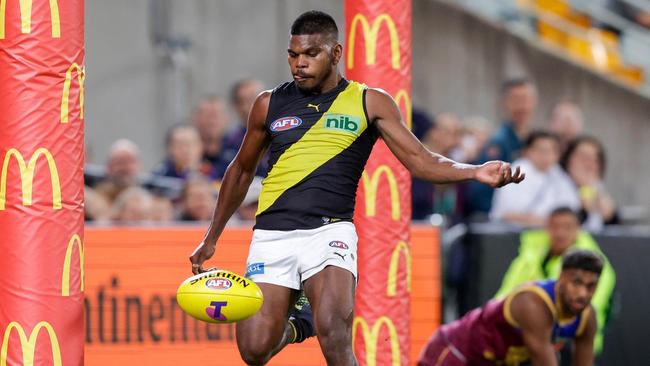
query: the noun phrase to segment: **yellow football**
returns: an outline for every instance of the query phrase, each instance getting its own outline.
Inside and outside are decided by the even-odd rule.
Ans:
[[[263,297],[261,290],[253,281],[226,270],[215,270],[190,277],[181,284],[177,291],[177,301],[182,310],[196,319],[212,323],[228,323],[240,321],[253,315],[262,307]]]

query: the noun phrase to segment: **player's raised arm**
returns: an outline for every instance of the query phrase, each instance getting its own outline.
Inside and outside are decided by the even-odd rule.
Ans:
[[[409,170],[415,177],[437,183],[451,183],[474,179],[494,187],[499,187],[511,183],[518,183],[525,178],[518,169],[513,173],[509,163],[498,161],[493,161],[480,165],[461,164],[436,153],[429,151],[406,127],[402,121],[399,109],[393,98],[382,90],[372,88],[367,91],[366,102],[370,120],[376,123],[381,136],[394,154]]]
[[[255,174],[259,162],[269,145],[269,137],[265,128],[265,124],[271,93],[270,91],[265,91],[258,96],[251,109],[247,124],[247,129],[240,150],[225,172],[212,221],[203,240],[195,250],[190,257],[193,273],[197,274],[204,271],[202,264],[214,254],[216,242],[227,222],[242,202]]]
[[[548,306],[540,296],[531,292],[523,292],[515,296],[510,304],[510,310],[513,318],[518,324],[521,330],[524,343],[530,354],[530,359],[533,366],[558,366],[556,354],[552,342],[552,333],[554,322],[553,315]]]
[[[597,330],[597,321],[593,307],[590,307],[589,316],[584,330],[581,334],[577,336],[574,342],[574,351],[572,361],[572,366],[592,366],[594,363],[594,340]]]

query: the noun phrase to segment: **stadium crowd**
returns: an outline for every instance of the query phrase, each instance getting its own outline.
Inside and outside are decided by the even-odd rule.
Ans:
[[[475,115],[463,117],[450,113],[440,113],[432,117],[416,107],[413,111],[413,132],[429,149],[460,162],[477,163],[498,159],[520,166],[527,176],[525,184],[512,185],[496,191],[478,183],[451,185],[435,185],[414,179],[412,189],[412,218],[419,221],[428,220],[448,226],[458,222],[479,221],[495,221],[526,227],[542,227],[554,209],[568,207],[578,212],[584,228],[595,232],[619,221],[616,205],[603,183],[606,165],[605,149],[597,138],[587,135],[581,108],[569,99],[559,99],[550,112],[543,129],[533,128],[533,117],[538,106],[538,95],[534,83],[524,77],[505,81],[500,92],[503,120],[496,130],[492,131],[490,121]],[[166,155],[151,172],[143,172],[138,145],[127,139],[120,139],[112,143],[104,166],[86,166],[86,220],[95,222],[134,223],[165,221],[204,221],[210,219],[222,178],[228,165],[237,152],[244,136],[248,111],[256,96],[265,86],[255,79],[243,79],[232,85],[229,100],[215,95],[205,96],[195,105],[187,122],[173,126],[166,133]],[[252,221],[263,178],[268,168],[264,160],[260,165],[255,180],[233,222]]]
[[[479,163],[497,159],[506,161],[520,167],[528,176],[523,184],[511,185],[495,191],[489,187],[475,182],[453,186],[433,186],[415,180],[413,184],[413,220],[427,220],[433,216],[449,225],[459,222],[475,221],[488,221],[508,223],[522,227],[542,227],[554,209],[568,207],[578,212],[584,227],[593,231],[598,231],[608,224],[615,224],[619,222],[615,203],[603,184],[606,162],[605,149],[597,138],[588,136],[580,107],[568,99],[558,100],[548,115],[548,119],[541,129],[533,127],[533,117],[538,105],[538,95],[534,83],[524,78],[504,81],[501,92],[503,119],[501,125],[494,131],[489,131],[489,123],[480,117],[469,117],[463,122],[459,117],[445,113],[440,114],[432,118],[421,112],[414,112],[414,132],[431,150],[447,155],[460,162]]]
[[[231,120],[228,102],[222,97],[210,95],[203,97],[193,109],[187,123],[176,124],[167,131],[165,140],[166,154],[150,173],[143,171],[139,148],[132,140],[120,139],[111,144],[104,166],[87,165],[85,173],[86,183],[85,192],[86,198],[85,215],[87,221],[103,223],[132,224],[178,221],[206,221],[211,218],[222,178],[228,165],[236,154],[243,139],[248,111],[257,95],[264,87],[258,80],[246,79],[234,84],[229,100],[235,120]],[[263,177],[266,172],[266,163],[262,162],[247,195],[232,222],[248,222],[253,220]]]

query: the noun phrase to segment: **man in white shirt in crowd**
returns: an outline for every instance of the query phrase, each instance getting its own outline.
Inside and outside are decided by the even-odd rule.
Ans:
[[[528,226],[542,226],[551,212],[555,208],[565,206],[576,210],[579,206],[579,200],[576,189],[569,178],[559,165],[560,146],[558,137],[550,132],[542,131],[534,131],[526,140],[522,158],[515,161],[512,166],[520,167],[522,171],[526,172],[526,184],[509,186],[496,190],[493,200],[490,215],[491,220],[500,221]]]

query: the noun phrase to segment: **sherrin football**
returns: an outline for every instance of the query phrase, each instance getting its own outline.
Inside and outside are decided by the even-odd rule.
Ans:
[[[177,301],[182,310],[196,319],[212,323],[233,323],[251,317],[262,307],[263,297],[261,290],[253,281],[226,270],[216,270],[199,274],[186,279],[179,287],[177,291]]]

